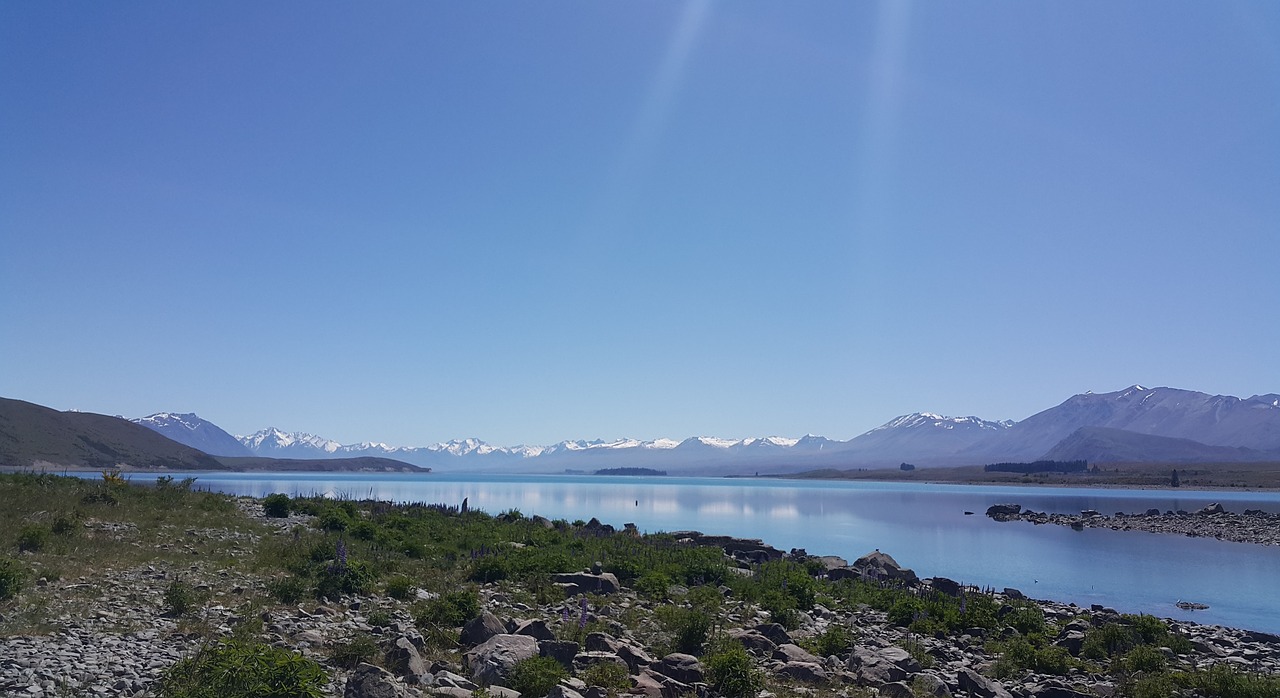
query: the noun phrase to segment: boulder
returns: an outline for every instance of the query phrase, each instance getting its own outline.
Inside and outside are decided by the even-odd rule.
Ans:
[[[996,504],[989,507],[986,512],[986,516],[1002,521],[1015,518],[1021,513],[1022,509],[1021,505],[1017,504]]]
[[[516,628],[514,634],[531,636],[540,641],[557,639],[554,633],[544,620],[538,619],[521,622]]]
[[[854,650],[847,661],[847,666],[851,671],[855,671],[864,682],[874,685],[904,681],[921,670],[919,663],[900,647],[877,648],[860,647]]]
[[[416,647],[407,637],[401,636],[395,640],[392,646],[385,655],[385,664],[389,670],[402,677],[410,684],[424,683],[425,678],[429,677],[430,673]]]
[[[500,619],[488,611],[482,611],[478,616],[472,619],[465,624],[460,636],[460,643],[465,647],[474,647],[484,643],[495,635],[506,634],[507,630]]]
[[[814,662],[797,662],[788,662],[777,670],[777,674],[806,683],[815,684],[822,684],[829,682],[829,676],[820,663]]]
[[[1221,514],[1225,512],[1224,507],[1219,503],[1213,503],[1195,512],[1199,515],[1206,515]]]
[[[693,692],[691,687],[676,680],[649,669],[644,669],[633,681],[635,685],[631,692],[637,692],[651,698],[678,698]]]
[[[931,585],[933,589],[949,596],[958,597],[961,592],[961,585],[957,582],[948,578],[942,577],[935,577],[930,580]]]
[[[863,577],[870,577],[878,579],[887,579],[904,581],[910,583],[914,583],[919,580],[912,570],[902,567],[889,555],[877,550],[858,559],[853,565]]]
[[[793,644],[793,640],[783,626],[777,623],[765,623],[755,626],[754,630],[758,633],[764,636],[776,644]]]
[[[567,670],[572,671],[574,660],[580,649],[578,642],[557,640],[538,641],[539,656],[553,658]]]
[[[905,682],[894,682],[880,685],[878,692],[880,698],[916,698],[911,688]]]
[[[572,688],[557,683],[548,693],[546,698],[583,698],[582,694]]]
[[[650,666],[651,670],[685,684],[700,683],[704,681],[704,673],[701,665],[696,657],[682,653],[673,653],[664,657],[659,661]]]
[[[629,668],[624,660],[613,652],[603,651],[584,651],[578,653],[573,659],[573,667],[575,672],[580,672],[598,664],[607,663],[615,664],[629,671]]]
[[[1093,698],[1092,694],[1078,691],[1058,681],[1051,681],[1036,685],[1030,688],[1030,694],[1036,698]]]
[[[618,644],[616,640],[608,634],[600,632],[593,632],[588,634],[584,640],[584,650],[592,652],[603,652],[616,653],[618,648]]]
[[[820,664],[822,659],[810,653],[797,645],[788,643],[777,646],[771,658],[789,663],[794,662]]]
[[[913,677],[913,685],[917,687],[926,695],[935,698],[952,698],[952,694],[945,681],[936,674],[929,672],[923,672]]]
[[[998,682],[981,675],[969,668],[961,668],[957,674],[957,682],[960,689],[978,698],[1012,698],[1011,694]]]
[[[614,574],[606,572],[599,574],[581,573],[565,573],[553,575],[553,582],[563,587],[570,596],[590,593],[599,594],[610,594],[617,593],[621,587],[617,578]]]
[[[619,644],[617,652],[617,656],[625,662],[631,675],[636,675],[644,668],[652,664],[655,660],[642,648],[633,646],[626,644]]]
[[[530,636],[509,634],[500,634],[492,637],[480,645],[468,651],[464,656],[464,662],[473,678],[484,684],[499,684],[504,682],[512,667],[520,661],[540,655],[538,641]]]
[[[735,629],[728,633],[729,637],[740,642],[752,654],[763,657],[771,657],[777,646],[772,640],[755,630],[747,630]]]
[[[343,693],[344,698],[409,698],[409,693],[399,684],[391,673],[379,667],[362,662],[348,678]]]

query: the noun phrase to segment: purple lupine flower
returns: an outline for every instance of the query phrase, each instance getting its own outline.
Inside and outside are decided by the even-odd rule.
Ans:
[[[567,606],[562,609],[562,623],[566,626],[569,624],[570,618],[569,608]]]
[[[588,603],[586,597],[582,596],[580,603],[579,629],[585,629],[588,621]]]
[[[336,544],[336,553],[335,558],[338,567],[343,568],[347,567],[347,551],[345,543],[343,540],[339,539]]]

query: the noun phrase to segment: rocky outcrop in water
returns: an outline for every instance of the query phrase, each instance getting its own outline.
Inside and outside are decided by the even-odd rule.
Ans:
[[[1219,503],[1214,503],[1195,512],[1149,509],[1142,513],[1117,512],[1111,517],[1090,509],[1077,514],[1046,513],[1027,510],[1016,504],[992,505],[985,514],[998,522],[1021,521],[1037,524],[1052,524],[1068,526],[1078,530],[1085,528],[1108,528],[1113,530],[1179,534],[1190,537],[1209,537],[1225,541],[1269,545],[1280,545],[1280,514],[1273,514],[1260,510],[1246,510],[1242,513],[1230,513]]]

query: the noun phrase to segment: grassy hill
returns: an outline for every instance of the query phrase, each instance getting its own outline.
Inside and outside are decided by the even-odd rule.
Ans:
[[[341,459],[309,460],[244,457],[215,457],[174,441],[148,428],[121,418],[92,413],[62,412],[24,401],[0,398],[0,467],[27,469],[68,468],[151,470],[206,470],[427,472],[431,470],[392,459],[370,457]]]
[[[190,470],[226,470],[230,468],[211,456],[173,441],[151,430],[121,418],[91,413],[62,412],[24,401],[0,398],[0,465],[16,467],[36,467],[44,465],[98,468],[128,467],[132,468]]]

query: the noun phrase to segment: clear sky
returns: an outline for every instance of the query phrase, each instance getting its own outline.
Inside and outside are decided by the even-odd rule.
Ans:
[[[1139,382],[1244,396],[1280,390],[1280,2],[756,2],[0,2],[0,395],[57,407],[131,416],[191,410],[237,434],[272,425],[340,440],[419,445],[472,435],[500,445],[549,443],[569,438],[804,435],[846,439],[914,410],[1018,420],[1084,390],[1111,391]]]

